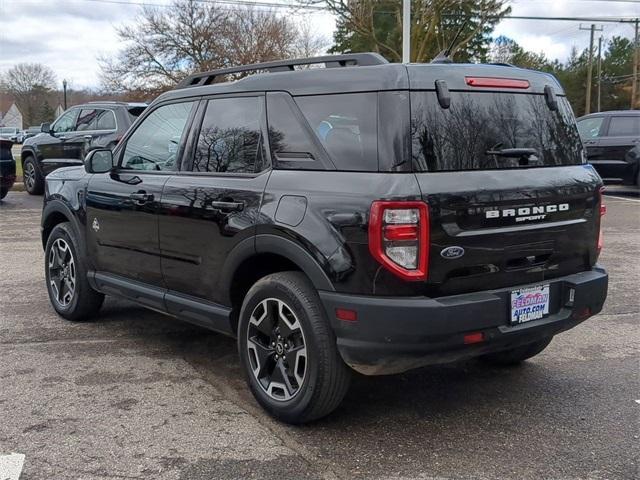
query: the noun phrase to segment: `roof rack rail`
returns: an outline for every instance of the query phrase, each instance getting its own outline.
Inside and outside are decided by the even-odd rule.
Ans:
[[[326,68],[357,66],[368,66],[379,65],[388,63],[386,59],[377,53],[367,52],[369,53],[359,53],[323,56],[288,60],[273,61],[220,69],[191,75],[179,82],[175,88],[177,89],[207,85],[214,83],[216,77],[237,73],[252,71],[263,71],[272,72],[293,71],[295,66],[318,64],[324,63]]]

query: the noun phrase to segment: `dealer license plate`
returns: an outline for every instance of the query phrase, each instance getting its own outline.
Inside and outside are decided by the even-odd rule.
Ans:
[[[519,324],[540,319],[549,314],[549,301],[550,297],[549,290],[549,284],[515,290],[511,291],[511,324]]]

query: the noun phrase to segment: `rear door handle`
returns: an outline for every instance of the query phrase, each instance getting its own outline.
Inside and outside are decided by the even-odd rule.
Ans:
[[[142,204],[153,201],[154,200],[154,196],[153,194],[149,194],[143,191],[137,191],[139,192],[132,193],[130,194],[130,198],[139,203]]]
[[[211,201],[209,206],[213,209],[219,210],[225,212],[233,212],[242,211],[245,206],[243,202],[225,201]]]
[[[588,140],[583,143],[586,145],[596,145],[597,143],[597,141],[593,140]]]

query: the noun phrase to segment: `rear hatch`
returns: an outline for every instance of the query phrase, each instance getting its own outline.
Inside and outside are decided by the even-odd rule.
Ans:
[[[509,67],[489,66],[409,66],[413,168],[423,196],[430,209],[430,254],[426,294],[444,295],[533,283],[589,269],[596,262],[600,214],[600,179],[593,169],[584,163],[583,150],[570,106],[555,79],[545,74]]]

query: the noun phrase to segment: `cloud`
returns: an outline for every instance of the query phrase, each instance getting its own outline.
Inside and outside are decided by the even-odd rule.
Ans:
[[[580,22],[568,21],[514,20],[505,19],[495,28],[494,37],[504,35],[515,40],[525,49],[538,53],[544,53],[548,58],[563,61],[567,59],[574,45],[580,50],[588,48],[590,35],[588,31],[580,30]],[[512,3],[512,16],[573,17],[640,17],[640,3],[626,2],[580,0],[539,0],[531,1],[517,0]],[[615,35],[631,37],[633,30],[632,24],[608,23],[599,23],[598,27],[603,26],[603,31],[597,33],[606,40]],[[587,22],[583,22],[583,27],[588,27]]]

